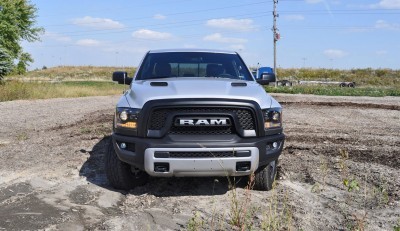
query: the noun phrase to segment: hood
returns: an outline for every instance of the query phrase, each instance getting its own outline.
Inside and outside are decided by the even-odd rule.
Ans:
[[[238,99],[255,101],[263,108],[280,107],[279,103],[268,94],[265,91],[263,87],[254,81],[245,81],[217,78],[191,78],[155,79],[149,80],[133,81],[130,89],[120,101],[118,105],[119,107],[128,106],[134,108],[142,108],[145,103],[150,100],[167,99],[187,98],[218,99]],[[151,82],[162,82],[167,83],[167,86],[152,86]],[[246,83],[248,86],[232,86],[232,83]]]

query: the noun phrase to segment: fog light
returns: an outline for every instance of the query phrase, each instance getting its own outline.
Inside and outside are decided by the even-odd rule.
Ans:
[[[273,145],[274,150],[275,149],[278,147],[278,143],[277,142],[273,142],[272,147]]]
[[[126,144],[125,143],[121,143],[120,146],[121,149],[125,149],[126,148]]]

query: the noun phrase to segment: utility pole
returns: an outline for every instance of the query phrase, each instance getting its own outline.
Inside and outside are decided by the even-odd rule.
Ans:
[[[279,17],[276,10],[278,2],[278,0],[273,0],[273,29],[272,27],[273,34],[274,52],[274,72],[276,79],[275,83],[275,87],[277,87],[278,76],[276,66],[276,42],[279,40],[280,36],[278,32],[278,31],[276,23],[277,17]]]

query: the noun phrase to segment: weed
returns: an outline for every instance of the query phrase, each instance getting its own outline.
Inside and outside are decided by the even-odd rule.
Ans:
[[[393,231],[400,231],[400,218],[399,218],[396,225],[393,227]]]
[[[86,127],[84,127],[80,128],[81,135],[82,134],[88,134],[92,132],[92,130],[91,129]]]
[[[251,174],[247,185],[245,188],[245,192],[244,199],[240,200],[238,196],[236,186],[230,182],[231,193],[230,197],[231,201],[231,207],[229,215],[230,219],[230,224],[237,227],[241,230],[247,229],[251,228],[253,223],[252,220],[252,216],[255,210],[251,208],[251,190],[253,189],[255,182],[255,175]]]
[[[205,223],[199,212],[197,211],[196,213],[195,211],[193,216],[189,221],[187,226],[187,230],[191,231],[195,231],[203,229]]]
[[[23,133],[19,133],[17,136],[17,140],[20,141],[24,141],[28,139],[29,138],[26,132],[21,132]]]
[[[211,230],[214,230],[215,222],[215,221],[219,219],[216,216],[216,209],[215,202],[215,198],[214,196],[211,203],[214,205],[212,211],[211,223],[210,227],[211,225]],[[219,180],[218,179],[214,179],[213,184],[212,191],[212,195],[214,195],[215,189],[216,182],[217,183],[219,183]]]
[[[320,168],[322,172],[322,186],[321,191],[325,189],[326,185],[326,181],[329,171],[328,163],[326,159],[324,159],[321,161]]]
[[[350,192],[356,190],[354,191],[359,191],[359,183],[354,179],[348,180],[350,179],[344,179],[343,181],[343,185],[347,188],[348,192]]]
[[[388,186],[387,182],[383,179],[382,180],[382,176],[381,175],[380,180],[381,183],[373,188],[372,192],[372,196],[378,205],[384,204],[388,204],[389,200]]]
[[[343,185],[348,188],[349,182],[348,178],[349,178],[348,170],[347,161],[349,157],[349,154],[347,150],[339,149],[339,155],[340,153],[339,160],[339,168],[341,172],[341,176],[343,181]],[[355,186],[353,182],[353,187]]]
[[[312,186],[311,191],[311,192],[316,193],[318,193],[322,191],[321,185],[317,182]]]
[[[262,230],[272,231],[275,230],[291,230],[293,213],[288,203],[288,194],[286,191],[282,205],[279,204],[278,193],[274,186],[272,190],[272,194],[269,201],[269,209],[264,214],[263,221],[262,219],[261,226]],[[279,209],[280,206],[283,206],[283,208]]]
[[[348,173],[348,168],[347,163],[346,163],[349,157],[349,155],[348,151],[343,149],[339,149],[339,168],[343,174],[343,175],[347,175]]]
[[[347,222],[346,224],[347,230],[356,231],[364,231],[366,228],[366,224],[367,214],[365,211],[362,215],[352,214],[352,216],[348,218],[347,217]]]
[[[387,204],[389,201],[389,195],[387,189],[383,186],[381,185],[377,187],[374,187],[374,191],[373,192],[379,204]]]

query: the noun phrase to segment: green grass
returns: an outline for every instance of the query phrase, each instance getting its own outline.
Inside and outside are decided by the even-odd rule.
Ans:
[[[394,87],[384,88],[386,87],[366,87],[346,88],[342,88],[334,86],[301,86],[297,85],[292,87],[278,87],[276,88],[272,86],[266,86],[265,88],[268,93],[276,93],[299,94],[312,94],[316,95],[337,96],[369,96],[373,97],[394,96],[400,96],[400,88]]]
[[[10,81],[6,81],[0,85],[0,101],[7,101],[23,99],[37,99],[60,98],[82,97],[89,96],[97,96],[121,94],[122,92],[127,86],[121,85],[111,82],[85,81],[75,81],[54,83],[44,82],[32,82]]]
[[[356,82],[356,88],[341,88],[331,85],[313,85],[286,87],[280,87],[276,88],[270,87],[266,87],[267,92],[277,93],[300,94],[308,94],[334,96],[370,96],[374,97],[391,96],[400,96],[400,70],[384,69],[370,69],[372,68],[346,70],[332,69],[294,68],[278,68],[277,72],[279,80],[288,80],[295,82],[299,80],[308,81],[327,81],[350,82]]]
[[[356,86],[360,86],[367,87],[365,86],[384,87],[393,87],[400,88],[400,70],[384,69],[373,69],[369,68],[361,69],[341,70],[337,69],[322,69],[302,68],[298,69],[294,68],[277,68],[278,76],[279,80],[287,79],[292,80],[320,80],[348,82],[356,82]]]

